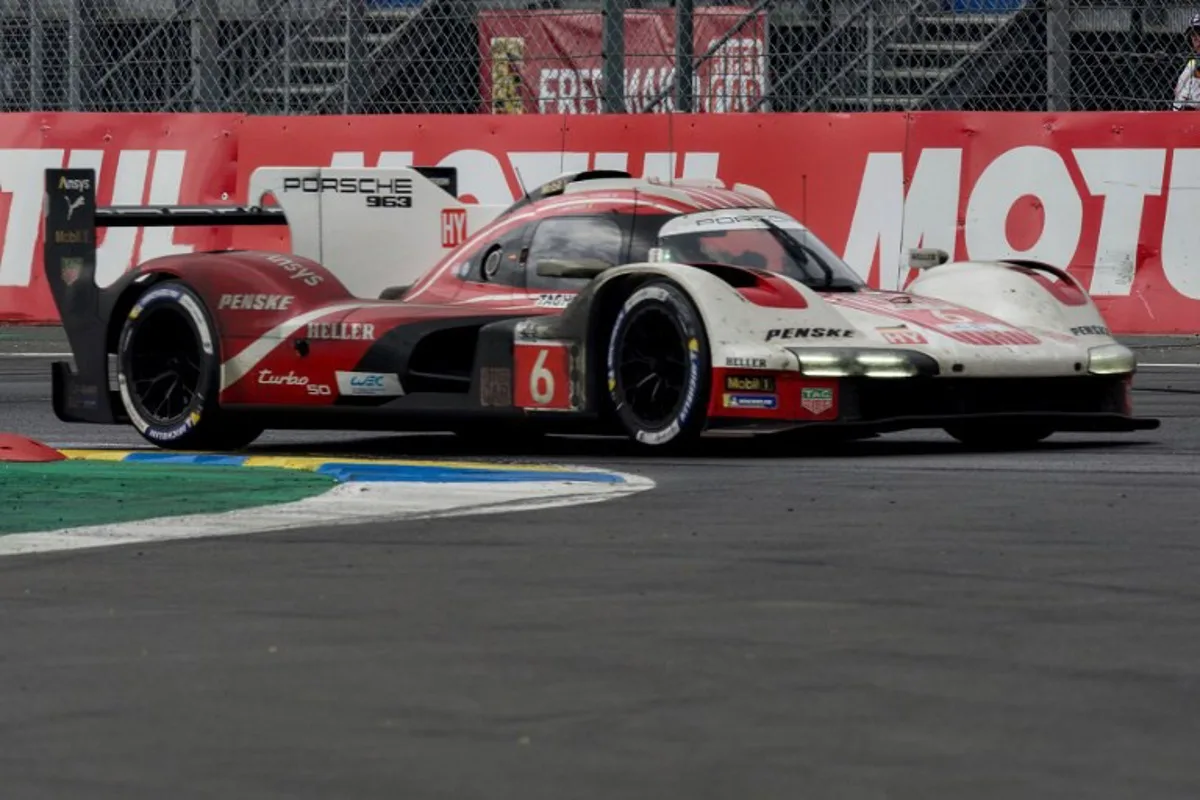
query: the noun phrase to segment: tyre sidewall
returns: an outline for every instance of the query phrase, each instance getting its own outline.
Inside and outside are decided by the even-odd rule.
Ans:
[[[694,305],[683,290],[671,283],[656,281],[635,289],[623,303],[611,328],[606,357],[608,394],[615,413],[627,433],[639,443],[651,446],[663,446],[695,435],[705,424],[709,387],[709,346],[702,319]],[[624,388],[621,384],[616,360],[619,347],[634,313],[653,305],[665,309],[682,332],[689,363],[684,391],[684,400],[669,422],[657,428],[649,429],[632,413],[624,401]]]
[[[153,286],[139,297],[124,323],[119,342],[118,389],[131,422],[143,437],[154,443],[169,447],[195,437],[195,432],[202,422],[210,422],[215,415],[219,373],[216,335],[200,298],[184,284],[172,281]],[[150,312],[172,311],[186,321],[200,345],[200,378],[196,393],[181,419],[169,425],[154,424],[147,420],[131,393],[129,384],[132,362],[131,344]]]

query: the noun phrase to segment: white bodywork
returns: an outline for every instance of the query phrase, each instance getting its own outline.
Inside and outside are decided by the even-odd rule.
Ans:
[[[924,251],[914,254],[913,265],[922,271],[904,292],[819,293],[797,280],[782,275],[808,303],[804,309],[762,307],[749,302],[718,277],[685,264],[650,262],[623,265],[605,271],[595,281],[600,284],[631,273],[656,274],[671,278],[689,292],[705,321],[715,366],[756,364],[766,370],[804,370],[799,352],[859,349],[920,352],[936,359],[941,375],[967,377],[1024,376],[1064,376],[1088,374],[1089,359],[1106,358],[1111,373],[1134,370],[1134,355],[1114,340],[1090,297],[1084,305],[1068,306],[1029,276],[999,262],[947,262]],[[292,252],[324,264],[359,298],[376,298],[384,288],[415,282],[452,250],[443,244],[444,223],[453,216],[466,223],[452,238],[458,241],[471,237],[494,220],[507,207],[464,204],[417,171],[409,168],[346,168],[273,167],[256,169],[250,180],[250,203],[260,203],[269,193],[288,215]],[[726,215],[736,214],[740,221],[720,223],[729,229],[762,227],[753,218],[768,217],[790,230],[813,236],[805,227],[775,207],[767,194],[740,184],[735,189],[761,197],[763,209],[710,210],[677,218],[663,226],[664,234]],[[367,207],[363,194],[330,188],[320,191],[296,191],[296,181],[323,182],[411,182],[410,207]],[[565,192],[604,188],[630,188],[630,178],[565,183]],[[832,338],[811,336],[813,329],[852,331],[849,336]],[[796,332],[808,329],[809,337],[770,336],[772,331]],[[892,302],[899,295],[908,298],[906,303]]]
[[[407,168],[349,168],[267,167],[254,170],[249,183],[249,204],[261,204],[265,196],[272,195],[288,219],[292,253],[316,261],[332,271],[354,296],[376,299],[385,288],[413,283],[454,248],[443,246],[443,232],[457,242],[468,238],[497,217],[508,206],[464,204],[416,170]],[[410,207],[368,207],[364,193],[338,191],[339,187],[353,187],[364,181],[373,186],[409,186]],[[304,187],[319,188],[323,191],[303,191]],[[398,196],[392,190],[378,196]]]
[[[952,377],[1045,377],[1132,372],[1136,365],[1134,354],[1113,338],[1102,316],[1079,284],[1074,283],[1086,302],[1068,306],[1034,278],[1003,262],[946,262],[943,258],[925,263],[921,273],[904,292],[818,292],[790,276],[779,275],[805,298],[807,308],[774,308],[753,304],[717,276],[683,264],[655,262],[625,265],[604,273],[601,282],[632,273],[651,273],[670,278],[688,291],[701,313],[710,341],[713,366],[774,371],[803,371],[812,376],[846,377],[845,364],[826,371],[805,363],[804,353],[821,354],[869,349],[869,357],[904,352],[915,352],[934,358],[940,375]],[[736,213],[737,217],[769,216],[791,230],[813,235],[781,211],[738,209],[691,216],[712,217]],[[882,366],[876,376],[907,377],[904,373],[889,374]],[[914,252],[914,263],[920,263],[927,254]]]

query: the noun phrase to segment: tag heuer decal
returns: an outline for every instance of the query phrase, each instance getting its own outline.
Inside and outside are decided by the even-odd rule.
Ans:
[[[833,406],[833,390],[828,388],[803,388],[801,392],[801,404],[803,408],[818,416],[830,410]]]

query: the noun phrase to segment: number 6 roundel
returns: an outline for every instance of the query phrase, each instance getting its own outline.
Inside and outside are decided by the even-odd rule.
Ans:
[[[517,407],[528,409],[571,409],[570,362],[569,344],[561,342],[530,342],[516,344],[514,348],[514,402]]]

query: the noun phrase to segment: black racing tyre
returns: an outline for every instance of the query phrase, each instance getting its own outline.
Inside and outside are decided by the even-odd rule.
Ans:
[[[971,422],[945,427],[946,433],[970,448],[986,450],[1014,450],[1030,447],[1046,439],[1054,433],[1053,428],[1036,424],[1016,422]]]
[[[132,424],[148,442],[168,450],[237,450],[249,445],[264,431],[261,427],[250,426],[222,414],[217,403],[219,394],[220,356],[215,330],[198,295],[183,283],[175,280],[158,283],[142,294],[130,311],[121,331],[118,349],[118,389]]]
[[[609,335],[607,351],[607,387],[613,410],[625,433],[641,445],[658,448],[686,446],[695,442],[705,427],[711,380],[711,359],[708,340],[702,318],[688,295],[673,282],[654,280],[633,290],[619,309]]]

